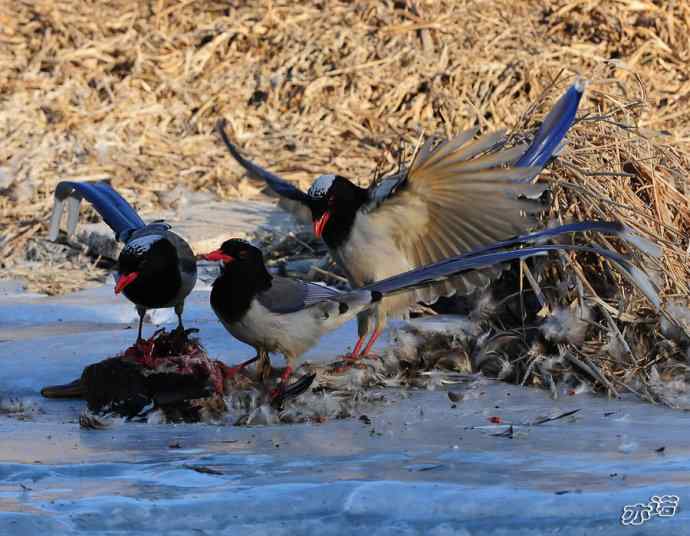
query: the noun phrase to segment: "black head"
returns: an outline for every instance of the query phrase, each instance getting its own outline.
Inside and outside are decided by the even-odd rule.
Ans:
[[[324,175],[317,178],[308,191],[310,199],[309,205],[311,209],[315,235],[324,239],[329,247],[336,248],[342,244],[348,237],[356,216],[357,212],[367,199],[367,190],[359,187],[346,178],[336,175]]]
[[[145,235],[129,241],[119,255],[118,264],[119,277],[115,289],[115,293],[124,292],[129,299],[138,304],[148,306],[159,306],[169,301],[177,292],[180,282],[177,251],[172,243],[164,237],[159,235]]]
[[[224,242],[220,248],[200,257],[207,260],[223,262],[223,268],[220,276],[215,280],[210,298],[213,309],[225,320],[234,321],[242,317],[249,307],[256,294],[265,290],[271,286],[272,277],[267,271],[261,250],[243,240],[237,239],[231,239]]]
[[[243,239],[231,239],[224,242],[220,248],[201,257],[208,260],[224,262],[221,277],[225,276],[243,284],[252,289],[258,291],[264,290],[270,286],[272,278],[266,268],[261,250]]]
[[[240,264],[247,268],[265,268],[262,251],[245,240],[237,239],[231,239],[224,242],[219,249],[202,256],[205,260],[221,261],[226,265],[232,263]]]

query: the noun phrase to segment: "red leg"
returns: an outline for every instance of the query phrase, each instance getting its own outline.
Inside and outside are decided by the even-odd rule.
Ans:
[[[339,373],[349,369],[352,366],[362,357],[366,356],[380,334],[380,330],[375,330],[375,331],[364,350],[360,355],[360,350],[365,337],[365,336],[360,337],[351,355],[347,356],[343,359],[348,363],[343,366],[336,367],[333,372]]]
[[[150,340],[142,341],[137,347],[143,352],[143,356],[138,362],[149,368],[154,368],[158,365],[158,360],[152,355],[154,354],[155,342],[149,339]]]
[[[364,350],[362,354],[362,356],[366,356],[369,352],[373,346],[379,336],[381,332],[381,330],[380,329],[376,329],[373,334]]]
[[[281,376],[281,381],[283,384],[287,382],[293,371],[292,367],[288,365],[284,371]]]
[[[285,369],[281,375],[281,381],[279,385],[271,392],[271,399],[275,399],[283,393],[286,387],[287,382],[293,371],[292,367],[288,365]]]
[[[258,355],[253,358],[232,367],[224,367],[223,373],[225,378],[231,378],[233,377],[247,366],[253,363],[259,359]]]
[[[358,359],[360,352],[366,336],[364,335],[360,337],[359,338],[351,354],[350,355],[345,357],[346,360],[353,360],[353,361]]]
[[[132,359],[137,363],[149,368],[155,368],[157,361],[153,356],[155,344],[154,340],[148,339],[150,340],[139,339],[136,343],[124,352],[124,357]]]

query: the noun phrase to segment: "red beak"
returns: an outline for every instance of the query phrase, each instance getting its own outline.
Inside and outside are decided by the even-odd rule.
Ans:
[[[325,211],[319,219],[313,221],[313,225],[314,233],[317,238],[321,238],[325,227],[330,218],[331,215],[329,211]]]
[[[124,274],[120,275],[115,287],[115,294],[121,293],[124,289],[126,287],[131,283],[139,276],[139,272],[132,272],[128,274]]]
[[[212,261],[221,261],[227,263],[234,261],[233,257],[224,253],[220,249],[211,252],[207,254],[201,256],[202,259]]]

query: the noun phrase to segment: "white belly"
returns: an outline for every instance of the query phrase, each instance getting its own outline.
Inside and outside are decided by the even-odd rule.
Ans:
[[[331,251],[336,261],[346,273],[352,286],[356,288],[366,284],[374,282],[411,270],[413,267],[409,260],[404,256],[386,230],[379,227],[372,215],[358,213],[348,240],[339,248]]]
[[[283,354],[288,360],[297,358],[317,343],[321,332],[311,309],[307,309],[293,313],[282,314],[272,313],[255,299],[250,308],[244,316],[242,320],[234,322],[226,322],[219,316],[225,328],[237,339],[256,348],[271,352],[278,352]]]

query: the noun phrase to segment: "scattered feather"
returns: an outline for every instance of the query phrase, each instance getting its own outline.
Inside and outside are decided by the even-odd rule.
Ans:
[[[541,326],[541,330],[547,340],[559,343],[566,342],[578,346],[582,345],[585,339],[589,323],[592,317],[591,309],[579,307],[574,301],[572,306],[568,308],[558,307],[545,319]]]

